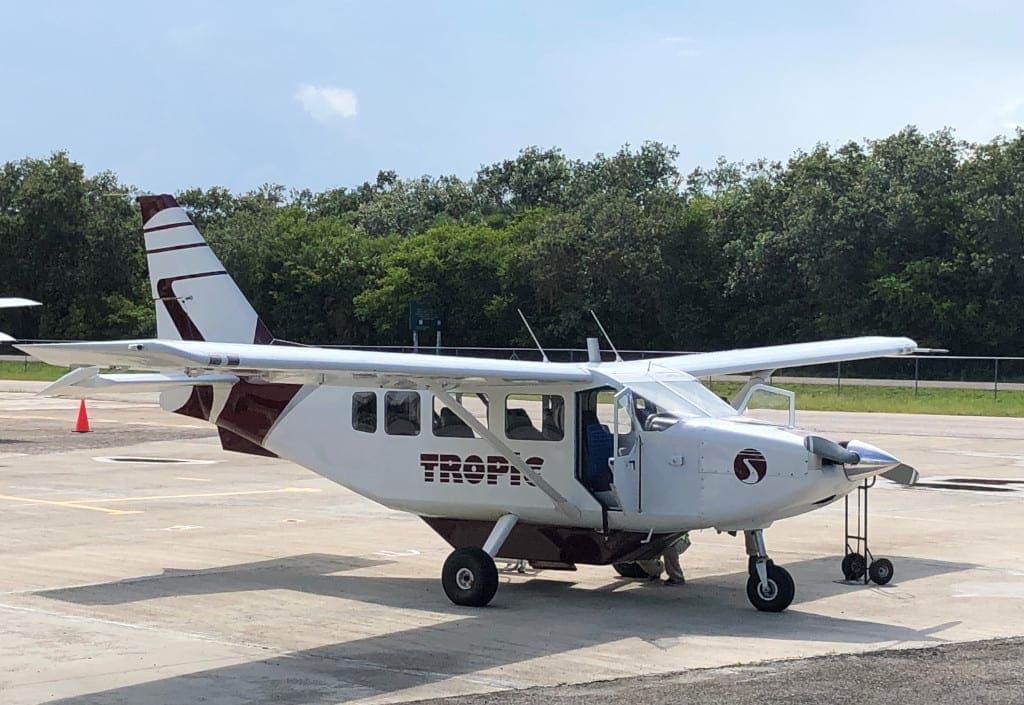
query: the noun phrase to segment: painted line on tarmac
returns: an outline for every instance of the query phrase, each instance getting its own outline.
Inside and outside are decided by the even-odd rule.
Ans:
[[[322,489],[314,488],[289,487],[280,489],[228,492],[130,497],[100,498],[94,499],[59,501],[0,494],[0,501],[8,501],[93,511],[113,515],[143,514],[143,510],[122,510],[96,506],[92,505],[123,502],[150,501],[181,499],[258,495],[292,493],[320,493]]]
[[[277,489],[225,492],[145,496],[141,497],[122,497],[79,500],[84,503],[95,504],[102,504],[119,502],[152,501],[181,499],[240,496],[294,493],[318,493],[324,490],[317,488],[287,487]]]
[[[140,510],[120,510],[94,506],[78,501],[60,501],[31,498],[0,494],[0,501],[8,501],[61,507],[93,511],[113,515],[122,515],[143,513]]]

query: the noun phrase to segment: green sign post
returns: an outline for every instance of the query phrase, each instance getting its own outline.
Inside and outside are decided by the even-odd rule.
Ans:
[[[439,353],[441,337],[442,321],[440,317],[428,307],[416,301],[409,301],[409,327],[413,335],[413,342],[414,350],[418,351],[419,342],[418,333],[432,331],[436,332],[435,347],[435,352]]]

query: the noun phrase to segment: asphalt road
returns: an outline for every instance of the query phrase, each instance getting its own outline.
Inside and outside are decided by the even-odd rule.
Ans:
[[[697,670],[678,673],[565,686],[545,687],[424,701],[431,704],[460,705],[598,705],[607,704],[652,705],[762,705],[766,703],[856,705],[899,703],[903,705],[1020,705],[1024,700],[1024,638],[945,645],[923,649],[897,650],[761,663],[756,665]]]

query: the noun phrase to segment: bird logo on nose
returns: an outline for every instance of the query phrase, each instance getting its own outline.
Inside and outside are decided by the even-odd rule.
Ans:
[[[767,461],[763,453],[755,449],[748,448],[740,451],[734,458],[733,468],[736,476],[740,481],[746,484],[756,484],[762,480],[765,476],[767,471]]]

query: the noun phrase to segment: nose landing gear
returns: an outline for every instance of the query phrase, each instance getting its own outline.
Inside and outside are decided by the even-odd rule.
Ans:
[[[744,531],[748,562],[748,571],[749,575],[746,588],[748,598],[753,606],[759,610],[770,612],[781,612],[790,605],[795,595],[795,584],[790,574],[784,568],[777,566],[768,558],[763,538],[763,530]]]

